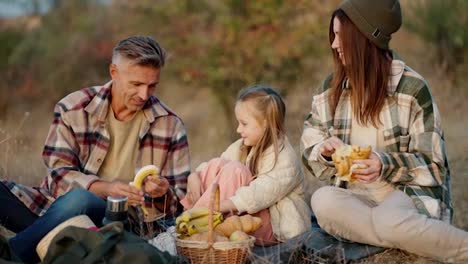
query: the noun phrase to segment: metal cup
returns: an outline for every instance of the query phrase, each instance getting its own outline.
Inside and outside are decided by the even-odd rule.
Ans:
[[[118,213],[119,212],[124,212],[128,211],[128,197],[124,196],[108,196],[107,198],[107,202],[106,211]]]
[[[121,222],[124,224],[124,228],[128,229],[128,197],[122,196],[115,197],[113,196],[108,196],[106,205],[105,216],[102,221],[103,225],[105,225],[109,224],[113,222]]]

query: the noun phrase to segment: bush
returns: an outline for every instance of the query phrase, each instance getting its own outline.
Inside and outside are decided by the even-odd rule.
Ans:
[[[468,45],[468,12],[468,1],[464,0],[413,0],[408,5],[410,14],[406,20],[406,25],[409,30],[419,35],[426,41],[435,45],[436,49],[436,59],[437,63],[446,74],[450,78],[454,80],[457,68],[463,62]]]
[[[41,27],[27,34],[8,57],[9,67],[14,73],[7,79],[9,87],[19,87],[18,98],[24,99],[37,97],[46,94],[42,101],[51,104],[67,93],[85,86],[103,83],[108,78],[107,69],[113,45],[119,40],[130,35],[142,34],[155,36],[169,52],[169,62],[165,71],[165,77],[193,88],[208,87],[224,109],[227,118],[232,120],[234,99],[241,88],[254,83],[267,83],[280,89],[284,96],[313,70],[311,61],[317,61],[328,47],[326,37],[331,6],[329,2],[318,5],[312,1],[292,0],[262,0],[256,1],[236,0],[224,1],[202,0],[195,2],[187,0],[181,1],[158,0],[156,5],[153,1],[115,1],[105,6],[95,4],[96,0],[82,1],[63,1],[61,5],[43,16]]]

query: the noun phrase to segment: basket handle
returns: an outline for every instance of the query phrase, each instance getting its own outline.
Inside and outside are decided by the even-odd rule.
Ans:
[[[216,180],[212,185],[212,192],[210,198],[208,219],[209,223],[208,228],[209,226],[208,235],[208,244],[211,248],[214,242],[214,225],[213,221],[214,216],[213,215],[216,210],[217,213],[220,209],[220,193],[218,181]]]

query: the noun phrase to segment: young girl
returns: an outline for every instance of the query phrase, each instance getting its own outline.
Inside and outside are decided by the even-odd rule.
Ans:
[[[355,181],[349,184],[347,189],[328,186],[322,187],[313,194],[311,204],[320,226],[330,234],[357,242],[391,248],[398,248],[444,261],[465,263],[468,258],[468,233],[451,225],[450,177],[439,113],[426,81],[392,52],[388,45],[392,34],[398,30],[402,22],[400,6],[398,0],[345,0],[333,14],[330,22],[329,37],[334,59],[335,71],[323,84],[320,93],[313,97],[312,110],[305,123],[302,138],[302,154],[313,174],[320,179],[331,179],[336,172],[330,157],[343,143],[363,146],[372,145],[373,152],[368,159],[353,161],[367,168],[353,170]]]
[[[285,135],[285,105],[279,94],[271,88],[263,86],[254,86],[240,92],[235,108],[235,113],[238,124],[237,132],[242,137],[229,146],[221,156],[206,163],[202,163],[188,178],[188,189],[186,198],[181,201],[186,209],[193,207],[207,207],[211,191],[210,186],[213,181],[218,180],[220,188],[220,210],[224,213],[235,212],[239,214],[246,213],[261,217],[263,221],[262,227],[253,234],[257,239],[257,244],[268,245],[291,238],[308,230],[310,226],[310,210],[304,199],[303,184],[304,177],[300,162]]]

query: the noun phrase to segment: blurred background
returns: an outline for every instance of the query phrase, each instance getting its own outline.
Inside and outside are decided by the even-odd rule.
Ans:
[[[203,161],[219,155],[236,137],[233,111],[235,96],[240,89],[253,83],[267,83],[281,91],[287,102],[287,131],[291,141],[298,149],[303,120],[310,109],[311,98],[320,83],[332,69],[328,32],[330,15],[341,0],[197,0],[137,0],[0,0],[0,178],[32,185],[37,185],[45,174],[41,153],[52,117],[54,103],[67,94],[90,85],[101,85],[109,80],[108,67],[113,46],[120,40],[130,35],[142,34],[154,36],[168,52],[169,57],[156,95],[181,116],[187,127],[193,168]],[[468,192],[463,190],[468,187],[468,109],[466,84],[468,80],[468,67],[465,62],[468,51],[468,0],[401,0],[404,24],[400,31],[394,35],[391,46],[407,63],[427,79],[440,109],[452,174],[453,196],[456,210],[454,224],[468,230]]]

